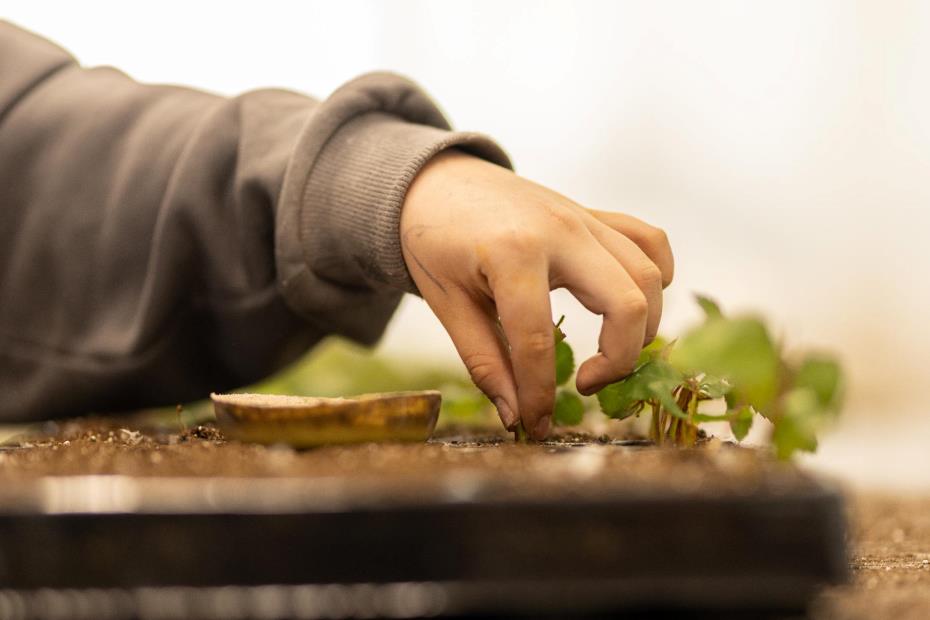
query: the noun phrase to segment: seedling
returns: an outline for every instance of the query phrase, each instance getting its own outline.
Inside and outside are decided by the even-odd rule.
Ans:
[[[557,390],[555,400],[553,418],[556,424],[568,426],[580,424],[583,418],[585,407],[583,401],[577,393],[566,385],[574,373],[575,365],[573,351],[566,341],[564,332],[560,329],[565,317],[564,314],[554,326],[555,336],[555,369]]]
[[[600,390],[597,397],[602,412],[612,419],[625,419],[646,412],[650,417],[649,436],[658,445],[693,446],[698,439],[700,423],[727,421],[735,438],[740,441],[747,436],[757,412],[773,423],[772,441],[776,454],[783,459],[790,458],[797,450],[814,451],[817,445],[816,432],[839,412],[842,404],[843,378],[840,366],[832,357],[810,353],[797,362],[787,359],[773,340],[764,322],[755,316],[726,317],[711,299],[699,295],[696,300],[705,313],[705,321],[671,343],[659,337],[642,351],[634,371],[629,376]],[[556,424],[570,425],[579,423],[585,409],[578,395],[564,387],[574,368],[572,351],[564,339],[560,320],[556,327],[556,381],[559,386],[554,413]],[[712,414],[702,410],[704,403],[721,400],[726,403],[725,413]]]

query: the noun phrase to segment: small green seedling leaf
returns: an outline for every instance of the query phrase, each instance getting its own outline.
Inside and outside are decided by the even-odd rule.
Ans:
[[[624,419],[639,412],[645,406],[643,401],[656,400],[664,404],[670,400],[674,409],[680,412],[671,393],[682,382],[682,375],[668,363],[660,359],[653,359],[641,365],[631,374],[620,381],[609,385],[598,392],[597,397],[602,411],[609,417],[617,419]]]
[[[563,314],[554,326],[555,350],[555,363],[556,385],[560,386],[566,383],[571,377],[575,369],[575,365],[573,351],[569,344],[565,341],[565,333],[559,328],[565,319]]]
[[[722,398],[728,394],[732,388],[731,384],[726,379],[705,375],[701,380],[699,386],[701,396],[705,398],[712,399]]]
[[[553,417],[556,424],[563,426],[572,426],[580,424],[582,422],[585,410],[584,404],[581,398],[576,394],[570,391],[562,389],[558,391],[556,396]]]
[[[786,460],[799,450],[814,451],[817,446],[816,435],[830,416],[837,414],[842,406],[844,380],[841,368],[835,360],[823,355],[808,355],[796,366],[786,361],[762,319],[750,316],[726,317],[715,301],[703,296],[695,296],[706,317],[705,321],[678,340],[669,342],[659,338],[641,351],[634,373],[598,391],[597,397],[601,410],[610,418],[625,419],[649,408],[652,415],[649,435],[659,446],[666,440],[681,446],[694,445],[698,424],[727,421],[735,438],[740,442],[747,437],[758,412],[774,424],[772,439],[776,454]],[[558,419],[574,420],[583,404],[574,402],[576,396],[562,388],[557,396]],[[726,414],[700,412],[700,401],[722,399],[726,401]],[[561,374],[556,366],[560,384],[569,378],[570,372]],[[560,342],[565,335],[558,329],[556,325],[556,341]]]
[[[643,348],[639,355],[636,366],[638,367],[653,359],[667,359],[672,343],[661,336],[657,336],[650,344]]]
[[[613,419],[622,420],[640,413],[644,406],[643,400],[631,397],[628,390],[615,384],[610,384],[597,393],[598,402],[603,413]]]
[[[699,294],[695,294],[695,299],[697,303],[704,312],[707,319],[710,320],[723,318],[723,315],[718,303],[709,297]]]
[[[574,371],[575,367],[573,351],[566,341],[559,341],[555,347],[555,364],[556,382],[557,386],[564,385],[571,377]]]
[[[817,394],[811,388],[796,388],[787,393],[784,397],[782,415],[774,422],[775,426],[772,438],[777,456],[781,459],[789,459],[797,450],[814,452],[817,446],[816,431],[826,411],[819,404]]]
[[[709,321],[691,330],[678,340],[669,358],[671,364],[686,376],[697,376],[703,373],[726,379],[733,387],[727,394],[730,404],[749,405],[763,413],[776,396],[778,386],[779,354],[764,324],[754,317],[731,318],[722,318]]]
[[[732,432],[737,441],[742,441],[748,434],[753,422],[753,411],[751,407],[747,406],[730,413],[729,425]]]
[[[842,371],[838,363],[832,358],[817,354],[813,354],[806,357],[802,362],[794,377],[794,388],[809,388],[814,392],[821,407],[828,411],[835,412],[841,408],[843,393],[843,382]]]

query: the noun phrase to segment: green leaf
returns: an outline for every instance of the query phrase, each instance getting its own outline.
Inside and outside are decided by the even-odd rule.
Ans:
[[[699,423],[704,422],[729,422],[730,418],[729,414],[718,414],[696,413],[692,418],[692,420]]]
[[[642,349],[638,358],[637,367],[642,365],[649,361],[654,359],[667,357],[667,355],[670,344],[666,339],[661,336],[656,336],[654,340],[648,345]]]
[[[695,300],[704,312],[707,320],[724,318],[718,303],[709,297],[699,294],[695,294]]]
[[[566,341],[563,340],[556,343],[555,350],[555,362],[556,384],[560,386],[566,383],[571,377],[575,367],[573,351]]]
[[[556,396],[553,417],[556,424],[563,426],[573,426],[581,423],[584,415],[585,409],[582,399],[578,395],[573,392],[564,389],[558,391]]]
[[[565,318],[563,314],[553,326],[554,331],[555,347],[555,363],[556,385],[560,386],[567,382],[573,374],[575,367],[573,351],[570,346],[565,340],[566,337],[560,328]]]
[[[814,392],[821,407],[832,412],[838,412],[842,405],[843,391],[843,382],[842,369],[836,360],[820,354],[810,354],[802,362],[794,377],[794,388],[809,388]]]
[[[705,375],[701,380],[699,384],[700,393],[704,397],[711,399],[721,398],[727,395],[732,388],[729,382],[725,379],[716,377],[709,375]]]
[[[622,380],[607,386],[596,394],[602,411],[609,417],[617,419],[624,419],[639,412],[644,407],[644,401],[657,400],[664,404],[669,400],[676,411],[680,412],[671,393],[682,381],[682,374],[662,359],[653,359],[641,365],[631,374]]]
[[[730,390],[724,397],[728,412],[729,411],[738,410],[740,406],[735,395]]]
[[[565,315],[561,315],[558,321],[553,326],[554,330],[555,342],[557,343],[563,341],[566,337],[565,333],[561,330],[561,326],[565,319]]]
[[[703,373],[726,380],[733,388],[727,393],[729,405],[750,405],[758,411],[763,413],[776,396],[778,385],[779,357],[775,346],[764,324],[758,319],[751,317],[732,318],[721,318],[709,321],[691,330],[678,340],[669,359],[673,366],[686,376],[697,376]]]
[[[639,396],[639,384],[632,380],[628,381],[624,380],[606,386],[597,393],[597,398],[602,412],[609,417],[615,419],[624,419],[639,413],[644,405],[644,398]],[[632,375],[626,379],[631,379]]]
[[[688,420],[688,416],[679,406],[671,390],[659,389],[656,383],[651,385],[655,388],[654,396],[660,403],[668,413],[682,420]]]
[[[777,456],[781,459],[788,459],[798,450],[814,452],[817,446],[816,431],[826,412],[820,405],[817,394],[811,388],[797,388],[787,393],[784,398],[782,415],[774,422],[775,426],[772,438]]]
[[[748,434],[753,422],[753,409],[747,406],[730,413],[730,418],[729,423],[732,432],[737,441],[742,441]]]

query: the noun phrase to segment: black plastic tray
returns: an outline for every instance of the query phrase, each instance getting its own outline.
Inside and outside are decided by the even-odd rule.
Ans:
[[[393,617],[528,614],[583,614],[667,610],[755,613],[802,611],[820,587],[846,580],[845,525],[840,495],[821,487],[732,495],[645,492],[600,494],[594,489],[571,498],[512,498],[485,491],[491,480],[437,480],[434,487],[413,494],[397,493],[376,484],[334,479],[138,479],[113,476],[47,478],[0,493],[0,617],[309,617]]]

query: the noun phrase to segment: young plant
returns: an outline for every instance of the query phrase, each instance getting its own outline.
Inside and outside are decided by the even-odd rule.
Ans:
[[[839,412],[842,399],[843,378],[840,365],[828,356],[811,353],[796,363],[784,358],[762,320],[754,316],[725,317],[716,302],[698,295],[697,300],[705,314],[705,321],[671,344],[658,339],[643,350],[633,373],[620,381],[606,386],[597,395],[601,410],[611,418],[622,419],[648,411],[650,415],[650,438],[658,445],[669,442],[679,446],[692,446],[698,438],[698,426],[704,422],[727,421],[737,440],[742,440],[749,432],[756,412],[773,423],[772,442],[778,457],[786,459],[799,450],[813,451],[817,447],[816,434],[823,424]],[[724,399],[727,410],[720,415],[701,411],[702,402]]]
[[[565,318],[564,314],[554,326],[555,336],[555,369],[557,390],[554,404],[553,419],[556,424],[566,426],[573,426],[581,423],[585,410],[584,404],[580,396],[573,390],[566,386],[574,372],[575,368],[573,351],[566,341],[564,332],[560,328]]]

